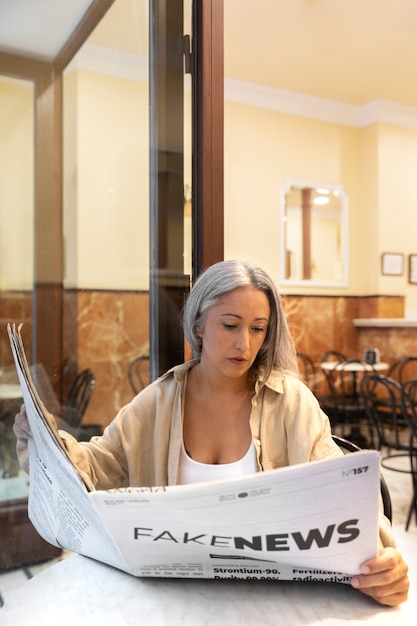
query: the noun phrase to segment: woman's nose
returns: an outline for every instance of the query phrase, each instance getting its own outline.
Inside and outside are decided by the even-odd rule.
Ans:
[[[241,350],[242,350],[246,349],[249,345],[250,340],[249,336],[249,332],[245,330],[241,330],[238,334],[236,342],[237,347]]]

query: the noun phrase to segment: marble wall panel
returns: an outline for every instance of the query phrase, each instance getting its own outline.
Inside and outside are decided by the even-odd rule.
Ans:
[[[397,359],[406,356],[417,355],[417,328],[387,328],[359,328],[359,347],[362,351],[368,348],[379,348],[381,361],[392,363]]]
[[[328,350],[338,350],[351,358],[363,356],[363,341],[358,329],[354,326],[352,320],[358,318],[381,317],[403,317],[404,309],[404,303],[401,297],[372,296],[368,297],[318,296],[298,296],[286,295],[283,301],[290,328],[293,334],[297,349],[307,353],[315,362],[319,362],[322,354]]]
[[[149,353],[149,330],[148,293],[140,292],[111,292],[83,290],[76,294],[76,307],[74,311],[74,296],[68,299],[69,314],[72,318],[76,312],[76,344],[72,341],[70,328],[66,324],[67,354],[70,365],[69,379],[74,376],[76,372],[88,367],[92,369],[97,379],[93,395],[85,416],[85,423],[99,423],[104,426],[108,424],[122,406],[131,400],[133,394],[128,378],[129,364],[137,355]]]
[[[129,364],[136,355],[148,353],[148,297],[147,293],[102,292],[82,291],[77,294],[78,333],[76,337],[77,368],[92,367],[97,379],[96,388],[85,419],[87,423],[98,422],[106,425],[123,405],[130,400],[132,393],[128,380],[127,372]],[[283,300],[288,322],[298,350],[305,352],[318,364],[324,351],[333,349],[341,351],[349,357],[362,357],[364,347],[370,347],[371,337],[366,337],[354,327],[352,320],[359,317],[378,317],[377,312],[386,318],[403,311],[402,299],[385,297],[381,298],[375,297],[364,298],[336,296],[286,296]],[[395,353],[390,346],[383,357],[394,361]],[[319,374],[319,389],[322,382]],[[71,315],[75,313],[73,305]]]
[[[31,360],[32,350],[32,292],[24,292],[2,291],[0,295],[0,367],[5,367],[14,366],[14,363],[7,332],[7,323],[14,323],[18,324],[23,323],[22,331],[22,335],[24,339],[28,360]]]
[[[78,371],[90,366],[96,376],[96,386],[85,419],[86,423],[100,423],[104,426],[108,424],[120,408],[131,399],[133,393],[128,380],[128,367],[134,357],[149,352],[149,301],[147,292],[128,292],[81,290],[65,290],[64,295],[63,345],[64,361],[63,365],[64,393]],[[332,349],[338,350],[350,357],[362,356],[364,348],[375,347],[380,349],[382,359],[390,363],[400,356],[417,353],[417,328],[356,328],[351,321],[356,318],[381,317],[403,317],[404,301],[402,297],[376,296],[362,297],[286,295],[282,300],[298,351],[306,352],[317,365],[324,351]],[[32,302],[32,293],[11,293],[0,294],[0,324],[4,327],[0,337],[0,365],[13,363],[6,330],[7,321],[23,322],[25,346],[31,362]]]
[[[403,318],[405,313],[405,301],[403,297],[391,296],[370,296],[359,298],[358,318]]]
[[[299,296],[286,296],[284,305],[289,325],[294,338],[297,349],[308,354],[315,362],[319,362],[322,354],[328,350],[337,350],[352,357],[356,355],[357,332],[351,321],[357,314],[357,303],[355,299],[341,297]]]

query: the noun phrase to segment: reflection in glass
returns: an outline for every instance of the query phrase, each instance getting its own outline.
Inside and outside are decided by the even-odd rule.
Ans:
[[[341,186],[313,185],[309,183],[298,182],[285,185],[282,191],[282,220],[283,232],[282,251],[283,283],[296,284],[314,283],[314,285],[343,285],[347,283],[347,198]]]
[[[150,315],[150,263],[158,250],[161,274],[172,283],[172,266],[181,275],[190,267],[191,229],[188,207],[190,188],[184,193],[184,174],[187,184],[191,184],[191,138],[190,87],[187,83],[185,95],[182,61],[182,48],[178,46],[180,63],[175,113],[170,105],[163,113],[164,100],[151,107],[150,92],[156,69],[150,66],[149,8],[147,0],[116,0],[64,72],[64,235],[65,239],[64,312],[64,354],[68,382],[83,368],[92,368],[96,378],[96,384],[86,417],[86,421],[99,419],[105,426],[132,395],[127,373],[130,363],[139,356],[152,356],[156,350],[151,338],[164,306],[170,312],[170,297],[165,301],[159,292],[158,313]],[[168,181],[163,193],[159,190],[157,209],[152,214],[159,230],[151,248],[150,201],[150,129],[160,115],[178,128],[181,140],[175,145],[169,132],[164,146],[166,154],[157,173],[158,184]],[[171,202],[172,182],[174,178],[179,202]],[[183,340],[181,332],[177,361],[183,360]],[[163,79],[167,71],[160,57],[158,71]],[[164,317],[176,324],[178,316],[177,311]],[[184,171],[182,165],[184,158],[182,143],[186,147],[188,154]],[[161,350],[163,357],[169,352],[161,340]],[[184,129],[179,123],[179,115],[184,115]],[[182,248],[183,230],[188,250]],[[173,96],[169,91],[166,102],[172,103]],[[166,335],[172,341],[176,336],[171,332]],[[179,30],[182,38],[183,24],[181,19]]]
[[[0,76],[1,115],[0,120],[0,311],[2,334],[0,342],[0,507],[4,501],[27,496],[27,479],[19,467],[15,453],[16,440],[12,428],[14,417],[22,402],[21,393],[6,332],[6,323],[12,320],[25,323],[30,335],[32,308],[32,295],[34,275],[33,253],[34,247],[34,90],[32,82]]]
[[[132,396],[127,374],[130,362],[139,355],[149,355],[149,120],[148,9],[146,0],[116,0],[64,72],[64,227],[65,249],[64,300],[64,354],[65,366],[64,393],[77,373],[86,368],[92,368],[96,382],[85,420],[106,425]]]
[[[32,290],[33,282],[34,213],[34,92],[32,82],[0,76],[0,87],[1,114],[0,119],[0,291]]]

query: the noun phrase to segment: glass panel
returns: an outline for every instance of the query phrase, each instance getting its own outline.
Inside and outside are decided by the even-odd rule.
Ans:
[[[192,132],[191,87],[191,67],[187,68],[185,59],[184,64],[185,69],[184,82],[184,262],[183,271],[184,275],[192,277],[192,212],[191,208],[192,200]],[[193,0],[184,0],[184,35],[189,36],[190,46],[190,50],[192,45],[192,4]],[[187,60],[191,64],[191,57]]]
[[[150,330],[159,324],[160,307],[150,322],[150,255],[155,246],[167,263],[159,267],[166,272],[168,293],[171,286],[178,312],[191,275],[191,97],[190,76],[184,79],[182,49],[183,29],[191,35],[191,0],[182,13],[182,0],[169,3],[170,11],[181,6],[181,20],[176,23],[177,82],[173,91],[168,89],[166,103],[158,102],[158,112],[177,133],[178,119],[182,122],[177,145],[166,144],[166,170],[157,170],[169,182],[175,178],[175,203],[168,203],[158,215],[159,238],[150,246],[150,141],[149,2],[145,0],[116,0],[66,69],[63,78],[63,307],[60,313],[61,281],[60,263],[46,265],[54,276],[54,295],[60,301],[55,309],[53,297],[43,301],[39,281],[35,281],[38,295],[46,310],[62,329],[63,360],[53,361],[54,375],[46,375],[42,362],[31,366],[37,388],[48,409],[57,417],[58,425],[82,440],[100,432],[137,390],[149,382]],[[28,361],[32,364],[32,297],[35,253],[43,251],[34,232],[34,96],[32,84],[1,78],[0,97],[2,101],[0,171],[0,297],[3,326],[10,320],[24,321],[24,340]],[[22,499],[20,513],[25,519],[24,539],[19,539],[13,559],[5,567],[45,560],[56,555],[44,551],[48,544],[30,546],[35,532],[27,520],[27,476],[18,484],[14,480],[22,477],[15,456],[15,441],[11,425],[22,400],[10,396],[16,376],[6,332],[0,339],[0,385],[7,383],[1,403],[0,440],[0,478],[14,479],[13,484],[0,482],[0,499]],[[54,221],[53,233],[48,220],[36,231],[51,248],[60,262],[60,198],[47,218]],[[41,334],[47,349],[53,348],[47,323],[40,333],[33,331],[34,338]],[[10,532],[17,518],[4,507],[1,512]],[[46,127],[59,131],[59,104],[52,124]],[[47,117],[48,109],[38,110],[36,119]],[[136,378],[130,365],[137,360],[139,369]],[[60,159],[54,162],[54,175],[59,175]],[[48,271],[41,288],[49,290]],[[161,28],[162,48],[169,41]],[[174,284],[170,283],[172,266],[176,272]],[[183,360],[182,334],[178,360]],[[50,144],[44,141],[42,150],[53,150]],[[53,383],[63,378],[62,391]],[[79,410],[80,390],[86,393]],[[169,70],[159,66],[160,76]],[[37,224],[43,212],[37,212]]]
[[[97,381],[83,421],[105,426],[141,386],[183,359],[183,342],[179,314],[189,283],[191,218],[188,209],[191,192],[191,123],[189,78],[185,81],[181,43],[185,25],[190,33],[191,12],[190,5],[178,22],[176,8],[182,14],[182,0],[168,4],[164,27],[160,27],[161,47],[176,51],[176,67],[170,52],[169,64],[161,55],[152,70],[152,79],[159,89],[157,102],[150,100],[153,88],[149,74],[149,9],[147,0],[116,0],[64,73],[64,233],[65,241],[64,312],[64,397],[77,373],[90,367]],[[159,141],[157,168],[151,167],[150,156],[155,152],[151,142],[150,123]],[[165,20],[159,3],[155,3],[158,21]],[[158,283],[153,291],[150,277],[158,274]],[[132,365],[137,359],[140,367],[140,377]],[[149,179],[159,186],[151,194]],[[183,162],[185,144],[188,152],[186,167]],[[175,37],[176,45],[172,48],[171,37]],[[150,222],[150,205],[154,226]],[[151,266],[150,258],[159,264]],[[187,103],[184,107],[184,89]]]
[[[90,367],[96,379],[94,390],[84,420],[105,426],[133,395],[128,375],[129,365],[138,356],[149,355],[149,98],[148,63],[148,3],[144,0],[117,0],[64,72],[64,234],[65,240],[64,311],[64,396],[78,372]]]
[[[30,338],[33,281],[34,277],[33,257],[34,233],[34,91],[32,82],[0,77],[0,100],[2,104],[2,113],[0,117],[0,311],[2,332],[0,338],[0,480],[0,502],[24,498],[27,493],[27,477],[20,471],[15,454],[15,439],[12,429],[14,417],[21,403],[21,394],[6,331],[7,322],[15,319],[24,322],[30,332],[26,335]]]
[[[185,297],[189,288],[190,276],[184,275],[185,209],[184,156],[185,131],[184,80],[184,11],[183,0],[172,0],[168,3],[153,0],[150,4],[150,66],[152,70],[150,78],[150,110],[151,122],[150,151],[150,175],[151,181],[150,210],[151,218],[150,229],[152,245],[151,255],[150,312],[151,378],[153,379],[184,359],[184,342],[180,319]]]

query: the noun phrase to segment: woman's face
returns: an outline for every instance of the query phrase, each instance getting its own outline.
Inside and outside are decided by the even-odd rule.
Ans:
[[[270,313],[270,305],[266,295],[253,287],[240,287],[220,297],[216,304],[208,309],[203,327],[197,330],[197,334],[202,338],[201,364],[212,369],[223,376],[237,378],[246,375],[253,364],[258,353],[266,337]]]

